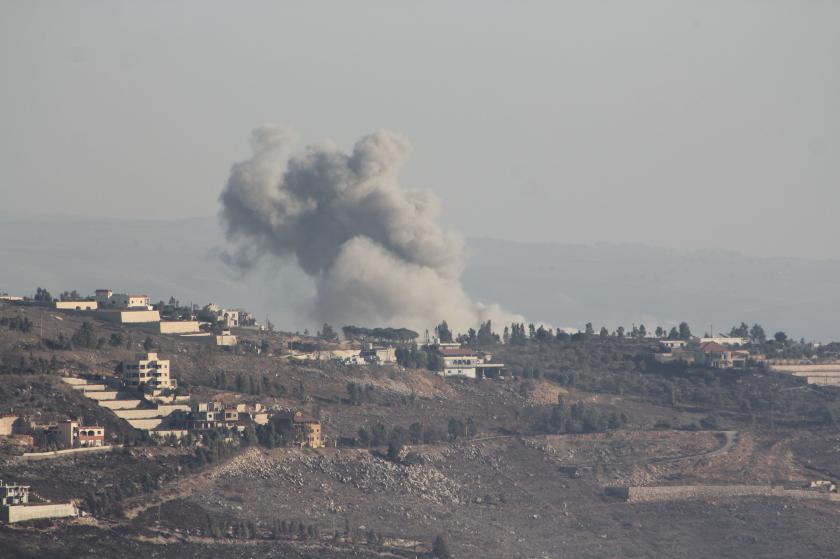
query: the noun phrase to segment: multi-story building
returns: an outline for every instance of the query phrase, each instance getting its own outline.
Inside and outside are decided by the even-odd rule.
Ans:
[[[121,363],[121,372],[123,380],[129,387],[140,387],[147,384],[155,389],[172,389],[177,387],[177,382],[170,377],[170,364],[169,360],[159,359],[157,353],[139,354],[134,361]]]
[[[104,427],[98,426],[85,426],[74,420],[65,420],[49,427],[46,432],[48,437],[55,442],[65,448],[86,447],[98,447],[105,446],[105,431]]]
[[[320,421],[319,420],[300,411],[296,411],[292,417],[292,421],[294,437],[294,443],[298,446],[312,448],[320,448],[324,446],[324,442],[322,437]]]
[[[236,404],[226,404],[212,401],[193,404],[191,411],[186,416],[186,426],[192,430],[210,430],[224,428],[242,430],[250,423],[264,426],[268,421],[268,413],[259,402],[251,405],[242,403]]]
[[[502,363],[492,363],[492,355],[484,353],[480,354],[474,350],[452,343],[439,343],[425,347],[427,350],[437,352],[442,367],[436,372],[444,377],[453,376],[472,378],[495,377],[500,374],[504,366]]]

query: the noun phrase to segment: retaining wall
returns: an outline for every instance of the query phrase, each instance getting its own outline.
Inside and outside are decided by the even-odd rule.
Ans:
[[[132,409],[137,408],[140,404],[141,400],[137,399],[132,400],[101,400],[97,402],[99,406],[113,410],[124,409]]]
[[[64,504],[28,505],[22,505],[4,506],[0,507],[0,518],[7,523],[12,523],[37,519],[52,518],[73,517],[78,515],[78,510],[73,504],[68,503]]]
[[[190,410],[190,406],[183,404],[161,404],[157,406],[158,413],[159,411],[163,416],[167,416],[176,411],[185,411],[185,412]]]
[[[114,448],[118,448],[122,445],[118,445],[114,446],[86,447],[35,453],[25,453],[20,457],[25,460],[40,460],[58,458],[70,455],[84,453],[111,452]]]
[[[112,412],[118,417],[124,419],[143,419],[158,418],[162,417],[162,413],[155,409],[116,409]]]
[[[72,388],[79,390],[83,392],[94,391],[105,391],[107,387],[105,384],[79,384],[77,385],[72,385]]]
[[[840,495],[822,492],[805,490],[787,489],[781,486],[743,485],[693,485],[689,486],[667,486],[613,487],[607,488],[607,493],[633,503],[656,502],[675,500],[733,497],[748,497],[752,496],[767,497],[780,497],[804,499],[815,499],[840,501]]]
[[[154,429],[163,423],[161,418],[148,418],[146,419],[125,419],[133,428],[140,429],[147,430]]]
[[[113,400],[117,399],[119,392],[117,391],[85,391],[84,394],[85,397],[96,400]]]
[[[159,324],[159,332],[162,334],[174,334],[195,333],[200,332],[198,321],[161,321]]]

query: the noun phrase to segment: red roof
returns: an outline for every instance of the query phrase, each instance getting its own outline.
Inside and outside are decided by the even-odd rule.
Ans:
[[[715,342],[709,342],[701,344],[700,350],[705,353],[720,353],[725,352],[728,350],[721,345]]]

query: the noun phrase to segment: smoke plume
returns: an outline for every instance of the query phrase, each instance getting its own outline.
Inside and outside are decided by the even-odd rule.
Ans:
[[[496,305],[485,305],[472,301],[459,283],[462,269],[462,240],[456,232],[444,231],[437,222],[439,202],[430,192],[406,191],[399,186],[398,173],[411,147],[403,137],[385,130],[361,138],[348,155],[331,143],[322,143],[293,154],[294,134],[286,128],[268,125],[252,132],[253,158],[234,164],[227,184],[221,195],[221,216],[228,238],[236,247],[227,259],[235,266],[248,269],[269,256],[281,259],[293,257],[315,284],[316,296],[309,312],[312,319],[338,324],[407,326],[421,331],[444,319],[461,332],[491,318],[497,325],[522,318],[507,314]]]

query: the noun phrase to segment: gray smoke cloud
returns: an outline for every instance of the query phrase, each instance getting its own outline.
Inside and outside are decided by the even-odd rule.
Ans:
[[[397,180],[400,168],[411,149],[405,138],[388,131],[379,131],[361,138],[348,155],[329,141],[309,147],[298,153],[290,153],[295,141],[295,133],[284,127],[267,125],[252,131],[252,158],[233,165],[229,180],[221,195],[221,217],[234,250],[227,257],[228,262],[242,269],[252,268],[268,256],[280,259],[294,258],[304,272],[314,279],[316,295],[309,313],[312,319],[338,324],[407,326],[421,331],[444,319],[461,332],[491,318],[497,325],[522,318],[505,312],[497,306],[472,301],[460,283],[463,241],[456,232],[443,230],[437,222],[440,207],[438,199],[429,192],[404,190]]]

